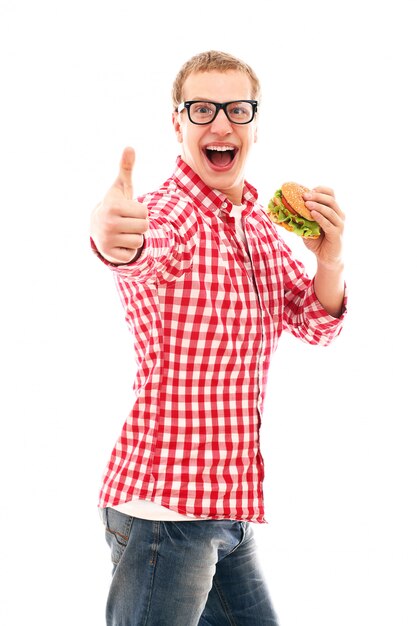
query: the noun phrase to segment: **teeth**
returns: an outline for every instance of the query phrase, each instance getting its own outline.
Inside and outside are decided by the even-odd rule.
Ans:
[[[232,146],[228,146],[224,145],[220,146],[214,145],[215,146],[210,145],[206,147],[207,150],[222,151],[227,151],[234,150],[234,147]]]

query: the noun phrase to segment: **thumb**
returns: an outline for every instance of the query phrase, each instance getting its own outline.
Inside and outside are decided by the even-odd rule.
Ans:
[[[121,190],[125,198],[130,200],[133,199],[132,171],[135,163],[135,153],[134,149],[130,147],[126,147],[123,152],[121,158],[118,176],[114,184],[117,187]]]

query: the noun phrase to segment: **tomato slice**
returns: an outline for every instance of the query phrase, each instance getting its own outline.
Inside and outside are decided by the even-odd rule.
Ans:
[[[283,193],[281,199],[283,204],[287,210],[291,213],[295,215],[299,215],[298,214],[285,199]]]

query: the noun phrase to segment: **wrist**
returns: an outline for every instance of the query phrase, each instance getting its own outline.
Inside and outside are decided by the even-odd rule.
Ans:
[[[339,274],[343,274],[344,270],[344,263],[341,258],[333,261],[322,261],[318,259],[317,262],[317,271],[329,273],[336,275]]]

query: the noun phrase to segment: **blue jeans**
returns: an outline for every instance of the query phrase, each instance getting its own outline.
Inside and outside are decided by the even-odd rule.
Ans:
[[[128,516],[108,507],[100,512],[106,529],[106,540],[110,548],[113,565],[113,575],[107,602],[106,617],[108,626],[278,626],[278,620],[267,591],[257,560],[252,525],[246,522],[209,520],[176,522],[149,521]]]

